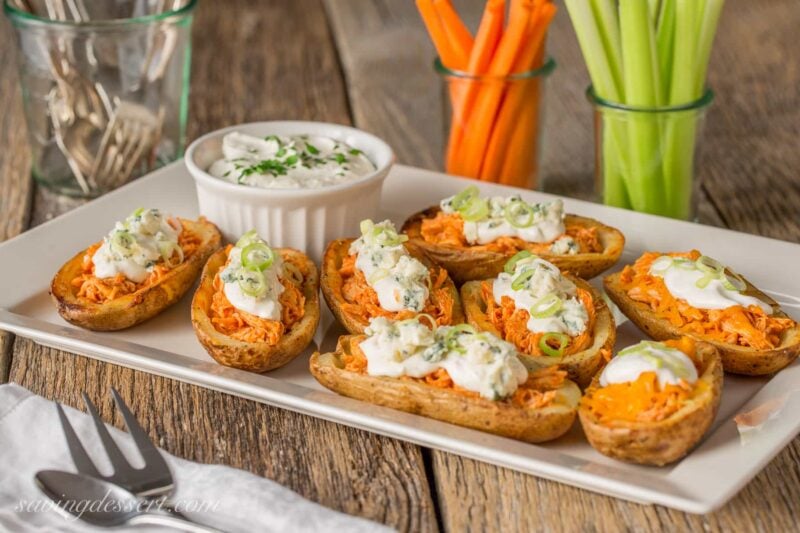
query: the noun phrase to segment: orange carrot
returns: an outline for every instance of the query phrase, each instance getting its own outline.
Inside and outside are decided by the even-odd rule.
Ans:
[[[494,122],[505,91],[505,82],[499,81],[486,82],[486,86],[482,88],[476,100],[469,127],[465,132],[463,141],[459,146],[457,158],[459,173],[468,176],[479,176],[481,166]],[[489,75],[493,77],[505,77],[511,73],[518,53],[522,45],[534,7],[534,0],[521,0],[519,15],[509,21],[509,25],[502,37],[489,67]]]
[[[483,160],[480,172],[481,179],[497,180],[504,165],[509,163],[509,157],[519,157],[511,141],[515,128],[520,131],[525,130],[522,118],[526,110],[538,106],[538,91],[536,91],[537,100],[530,99],[531,93],[529,86],[539,84],[539,80],[533,79],[525,82],[518,82],[508,90],[492,132]],[[556,8],[552,3],[541,3],[531,18],[526,32],[525,47],[517,56],[514,67],[514,72],[523,72],[539,66],[541,60],[544,40],[547,27],[555,14]],[[523,152],[529,147],[521,147]],[[527,176],[519,176],[520,180]],[[520,139],[524,144],[526,139]],[[538,64],[534,63],[539,58]]]
[[[416,4],[425,25],[443,64],[449,68],[457,69],[461,69],[465,68],[468,62],[468,54],[461,53],[453,45],[442,21],[434,5],[433,0],[416,0]]]
[[[440,19],[446,33],[453,48],[457,53],[460,58],[466,58],[460,66],[451,68],[466,69],[473,46],[473,37],[451,4],[450,0],[434,0],[434,8]]]

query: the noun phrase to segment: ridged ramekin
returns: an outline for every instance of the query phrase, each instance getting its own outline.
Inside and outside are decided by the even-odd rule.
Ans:
[[[295,248],[303,251],[317,262],[321,260],[326,244],[333,239],[357,235],[360,220],[377,217],[382,185],[394,161],[394,154],[387,144],[375,136],[357,129],[335,124],[298,121],[272,121],[237,125],[212,132],[197,139],[187,149],[185,163],[195,181],[200,213],[218,226],[225,238],[234,243],[244,232],[254,229],[273,246]],[[212,163],[222,157],[222,136],[233,131],[263,137],[269,135],[319,135],[337,139],[362,151],[376,167],[375,172],[345,183],[314,189],[267,189],[238,184],[217,178],[206,172]]]

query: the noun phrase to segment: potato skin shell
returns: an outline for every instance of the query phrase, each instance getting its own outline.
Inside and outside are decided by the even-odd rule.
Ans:
[[[544,408],[528,409],[515,406],[507,402],[496,402],[481,398],[471,398],[414,381],[364,375],[344,370],[342,355],[348,351],[355,336],[342,336],[335,352],[325,354],[315,353],[310,360],[310,370],[319,383],[338,394],[379,405],[506,437],[531,443],[538,443],[552,440],[561,436],[571,428],[576,417],[577,404],[580,392],[575,384],[567,380],[561,390],[561,402]]]
[[[539,365],[550,365],[557,364],[567,371],[570,379],[574,381],[582,388],[588,387],[593,377],[606,365],[605,353],[610,354],[616,340],[616,328],[612,313],[596,289],[583,280],[565,273],[565,276],[578,286],[591,292],[595,304],[596,318],[593,334],[593,344],[585,350],[562,357],[536,356],[520,352],[520,359],[528,365],[532,360]],[[461,295],[468,323],[479,330],[486,331],[502,338],[486,314],[486,305],[483,299],[480,281],[473,281],[464,284],[461,289]]]
[[[402,231],[409,236],[408,246],[417,249],[431,260],[446,269],[454,281],[459,285],[471,281],[494,278],[502,271],[505,264],[514,254],[506,254],[483,250],[478,251],[465,248],[429,243],[422,238],[421,231],[422,220],[435,217],[440,210],[437,205],[410,216],[403,225]],[[584,279],[595,277],[615,264],[621,255],[625,241],[623,234],[618,230],[593,219],[567,214],[565,218],[565,224],[598,228],[598,236],[604,249],[602,253],[591,253],[568,255],[536,254],[560,268]]]
[[[349,254],[349,248],[354,239],[340,239],[329,242],[322,260],[321,285],[323,295],[329,308],[336,318],[350,334],[362,334],[369,323],[361,321],[360,317],[352,313],[348,313],[343,307],[345,301],[342,291],[343,282],[339,270],[344,260]],[[463,323],[465,319],[459,293],[451,279],[447,278],[446,285],[454,300],[453,319],[453,324]],[[415,250],[407,247],[410,254],[430,268],[431,263],[426,257]]]
[[[201,243],[196,252],[157,283],[133,293],[99,304],[78,299],[70,282],[82,273],[82,265],[86,250],[77,253],[60,268],[51,282],[50,293],[57,307],[58,312],[66,321],[83,328],[95,331],[115,331],[131,327],[156,315],[179,300],[192,286],[208,257],[220,246],[221,236],[215,225],[202,217],[196,221],[180,219],[184,227],[201,236]]]
[[[721,360],[717,349],[709,344],[697,342],[697,352],[703,358],[704,367],[699,379],[707,384],[707,389],[691,400],[691,404],[686,406],[668,418],[658,422],[638,422],[616,421],[612,424],[601,423],[593,413],[582,402],[579,411],[580,421],[587,438],[592,446],[601,453],[610,457],[624,461],[646,465],[661,466],[674,462],[688,454],[701,440],[714,420],[720,403],[723,373]],[[599,374],[586,391],[587,398],[599,387]]]
[[[289,332],[284,334],[275,346],[264,342],[250,343],[232,338],[218,331],[213,325],[208,314],[214,292],[213,281],[218,270],[224,266],[227,260],[225,248],[220,250],[210,257],[203,270],[200,284],[193,297],[191,308],[192,326],[199,341],[213,359],[222,365],[254,372],[264,372],[284,366],[300,354],[312,341],[320,318],[319,281],[317,268],[309,258],[297,250],[285,248],[274,250],[286,258],[290,256],[301,259],[309,273],[303,283],[302,290],[305,297],[304,317],[293,326]]]
[[[771,350],[757,350],[752,348],[724,343],[704,336],[681,332],[669,322],[660,318],[646,305],[631,299],[623,288],[620,277],[622,275],[618,272],[604,277],[604,285],[606,292],[625,315],[640,329],[656,340],[674,339],[687,335],[716,347],[720,353],[724,370],[729,373],[752,376],[768,375],[779,371],[795,361],[800,353],[800,324],[783,334],[780,345]],[[773,307],[775,317],[789,318],[778,306],[777,302],[745,280],[747,286],[744,293],[756,297]]]

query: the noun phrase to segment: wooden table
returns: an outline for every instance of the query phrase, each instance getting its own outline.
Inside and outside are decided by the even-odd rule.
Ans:
[[[108,421],[122,426],[107,394],[110,385],[118,388],[157,443],[169,452],[194,461],[224,463],[268,477],[323,505],[408,530],[570,530],[749,529],[786,532],[800,524],[800,440],[796,440],[724,509],[706,516],[693,516],[660,507],[629,503],[193,386],[41,346],[0,332],[0,381],[14,381],[41,395],[81,408],[80,391],[86,390]],[[195,21],[189,137],[245,121],[294,118],[355,124],[388,140],[403,163],[439,169],[441,145],[441,89],[429,63],[434,55],[411,0],[290,0],[258,2],[200,2]],[[800,7],[795,0],[728,1],[715,48],[709,80],[718,96],[709,117],[700,172],[703,178],[701,216],[704,222],[800,243],[800,89],[800,53],[795,39],[800,23]],[[582,94],[588,81],[567,14],[562,8],[551,31],[550,50],[560,64],[549,85],[544,169],[550,189],[579,194],[591,184],[593,157],[591,112]],[[0,24],[0,181],[0,241],[74,206],[75,202],[54,198],[32,184],[10,25]],[[477,20],[482,1],[462,0],[456,4],[472,24]]]

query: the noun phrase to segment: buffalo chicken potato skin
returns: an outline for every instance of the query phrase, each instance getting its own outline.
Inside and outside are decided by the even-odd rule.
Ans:
[[[413,215],[403,224],[402,231],[409,236],[408,247],[417,249],[431,260],[446,269],[454,281],[459,285],[469,281],[488,279],[496,277],[502,271],[505,264],[516,252],[504,253],[471,247],[464,247],[442,244],[434,244],[427,241],[422,237],[421,226],[424,219],[435,217],[440,212],[440,207],[432,207]],[[568,214],[565,218],[565,225],[589,228],[597,228],[598,238],[604,250],[598,253],[560,254],[551,254],[537,253],[538,256],[575,275],[584,279],[589,279],[603,272],[615,264],[621,255],[625,241],[623,234],[616,229],[592,219]]]
[[[199,341],[210,355],[219,363],[223,365],[255,372],[264,372],[284,366],[300,354],[311,343],[320,319],[319,280],[317,268],[309,258],[297,250],[275,248],[275,252],[279,253],[284,259],[291,257],[306,267],[302,270],[307,272],[302,283],[302,292],[305,300],[303,317],[284,332],[277,344],[273,345],[265,342],[245,342],[231,337],[217,330],[212,323],[209,313],[214,292],[214,278],[219,270],[225,267],[227,259],[226,249],[220,250],[210,257],[203,271],[199,287],[195,293],[191,307],[191,315],[192,325]]]
[[[113,331],[128,328],[144,321],[158,314],[179,300],[191,287],[209,256],[220,247],[221,236],[215,225],[202,217],[196,221],[180,219],[183,228],[200,237],[200,243],[196,251],[154,284],[145,286],[134,292],[100,303],[93,302],[77,296],[76,288],[71,283],[83,272],[83,264],[87,249],[78,253],[61,267],[51,282],[50,293],[57,306],[58,313],[67,321],[83,328],[96,331]]]

